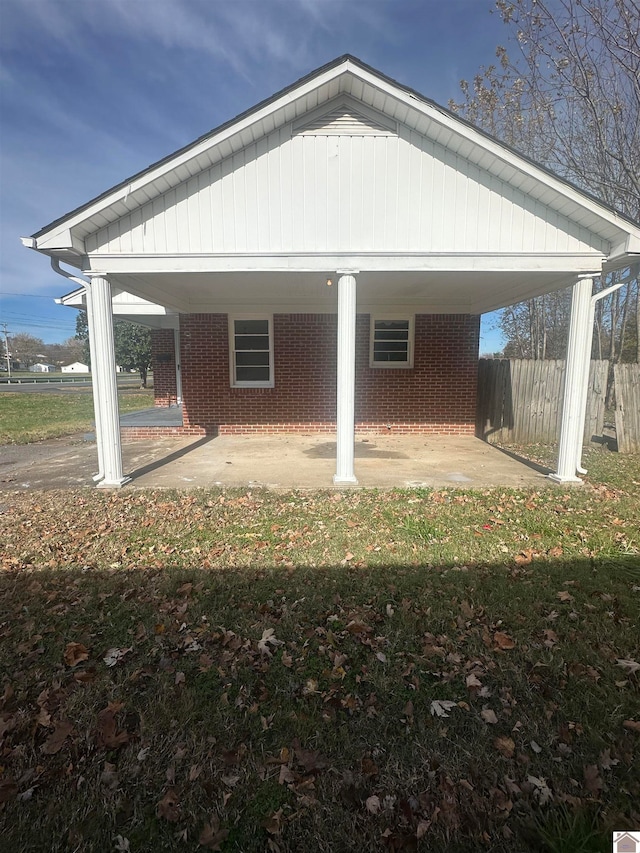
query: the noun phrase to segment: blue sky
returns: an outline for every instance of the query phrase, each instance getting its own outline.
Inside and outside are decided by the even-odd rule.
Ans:
[[[52,301],[69,289],[64,280],[52,272],[46,259],[22,247],[19,240],[303,76],[342,53],[352,53],[375,68],[446,106],[450,98],[459,98],[459,79],[471,79],[481,65],[494,62],[496,46],[507,40],[507,30],[492,9],[492,0],[0,0],[0,317],[11,333],[28,332],[51,344],[74,334],[75,312]],[[491,318],[483,322],[482,352],[500,348],[500,337]]]

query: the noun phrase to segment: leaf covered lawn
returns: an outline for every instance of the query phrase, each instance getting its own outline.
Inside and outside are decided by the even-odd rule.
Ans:
[[[87,491],[1,494],[2,556],[0,585],[0,835],[11,851],[139,851],[610,850],[610,830],[640,826],[639,464],[618,488],[596,483],[581,489],[319,493]]]

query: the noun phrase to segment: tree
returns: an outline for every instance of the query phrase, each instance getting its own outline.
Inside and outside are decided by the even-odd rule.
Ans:
[[[29,367],[45,358],[45,345],[42,339],[38,338],[26,333],[19,333],[9,337],[9,345],[13,362],[18,362],[25,367]]]
[[[91,363],[89,340],[88,320],[86,310],[79,310],[76,316],[76,322],[75,339],[82,342],[82,362],[86,364],[90,367]]]
[[[500,46],[496,51],[499,64],[481,68],[471,84],[462,80],[463,102],[450,104],[452,109],[499,138],[637,221],[640,213],[640,0],[496,0],[496,8],[517,44],[515,54]],[[596,333],[598,350],[614,362],[622,358],[640,360],[640,297],[637,268],[624,288],[602,301],[598,310]],[[537,316],[532,329],[546,322],[546,309],[540,306],[541,296],[532,307],[515,306],[508,311],[517,316],[520,328],[528,313]],[[600,288],[608,287],[626,270],[597,283]],[[539,343],[532,338],[527,345],[532,352],[540,352]]]
[[[77,361],[82,361],[83,357],[83,346],[82,342],[74,337],[65,340],[61,343],[47,344],[44,351],[47,358],[51,363],[58,365],[65,365]]]
[[[151,334],[149,329],[140,325],[121,320],[115,320],[113,326],[116,363],[127,370],[136,370],[140,372],[142,386],[147,388],[147,374],[152,362]],[[79,311],[76,321],[76,338],[85,342],[83,354],[87,364],[90,364],[89,341],[89,335],[86,311]]]
[[[147,386],[147,373],[152,361],[151,334],[149,329],[140,325],[116,319],[114,323],[114,339],[116,359],[116,363],[128,370],[134,369],[139,371],[143,388]]]
[[[507,343],[505,347],[505,355],[509,357],[540,359],[550,358],[559,359],[564,357],[566,346],[566,331],[570,315],[571,293],[566,288],[504,309],[501,314],[499,324]]]

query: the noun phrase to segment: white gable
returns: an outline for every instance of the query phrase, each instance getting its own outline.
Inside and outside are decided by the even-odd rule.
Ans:
[[[267,291],[249,280],[254,273],[289,276],[298,301],[320,272],[349,268],[360,270],[361,292],[374,292],[382,276],[389,298],[398,299],[399,275],[407,273],[407,295],[430,303],[439,287],[443,294],[432,304],[436,311],[464,305],[479,312],[573,283],[577,276],[632,264],[640,252],[640,227],[430,101],[348,56],[334,61],[252,109],[39,231],[24,244],[87,271],[108,274],[113,285],[180,312],[213,304],[215,275],[228,283],[232,274],[241,274],[249,302]],[[457,297],[445,276],[454,275]]]
[[[394,133],[386,119],[341,106],[307,120],[281,127],[86,238],[88,254],[326,252],[587,253],[608,254],[610,246],[605,240],[475,164],[400,123]]]

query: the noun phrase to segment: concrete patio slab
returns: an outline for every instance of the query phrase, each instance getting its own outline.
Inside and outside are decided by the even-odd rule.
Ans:
[[[269,436],[225,436],[194,438],[168,438],[123,442],[124,471],[132,478],[126,488],[266,487],[273,489],[333,488],[332,479],[335,467],[335,442],[328,435],[295,435]],[[373,488],[485,487],[490,486],[520,487],[553,485],[545,476],[547,470],[519,460],[475,438],[460,437],[373,435],[356,440],[355,465],[358,487]],[[29,445],[3,447],[0,456],[0,489],[44,489],[94,486],[92,476],[97,467],[96,447],[89,436],[76,436]]]

